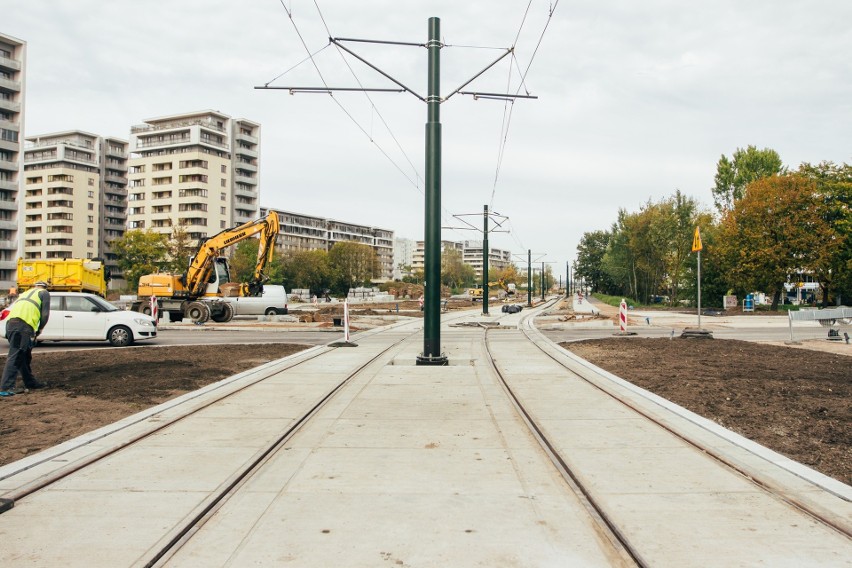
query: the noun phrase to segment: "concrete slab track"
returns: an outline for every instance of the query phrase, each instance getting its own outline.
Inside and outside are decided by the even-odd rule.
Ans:
[[[516,315],[447,315],[444,324],[500,320],[499,329],[444,325],[442,339],[451,364],[445,367],[418,367],[413,364],[422,344],[418,321],[356,335],[357,348],[318,347],[231,378],[42,453],[0,468],[0,496],[20,496],[12,509],[0,515],[0,564],[37,566],[507,566],[852,566],[852,489],[757,446],[574,358],[525,326],[526,311]],[[555,466],[506,393],[510,388],[572,473],[568,475]],[[598,504],[633,550],[633,557],[619,547],[588,501]],[[495,374],[486,349],[491,349],[506,385]],[[588,495],[576,495],[570,475],[588,490]],[[810,508],[828,520],[829,525],[801,509]],[[87,456],[105,457],[82,468]],[[227,488],[236,489],[220,500],[216,497]]]

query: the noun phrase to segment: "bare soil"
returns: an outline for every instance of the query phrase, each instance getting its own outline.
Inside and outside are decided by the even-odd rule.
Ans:
[[[704,339],[659,339],[627,337],[562,343],[563,347],[598,366],[792,459],[848,484],[852,483],[852,356],[734,340]]]
[[[233,375],[302,350],[309,346],[277,343],[272,344],[142,347],[43,353],[34,352],[32,368],[37,378],[48,383],[48,388],[0,399],[0,466],[119,420],[140,411]],[[6,364],[3,355],[0,365]]]
[[[566,348],[601,367],[762,444],[848,484],[852,482],[852,356],[729,340],[615,338],[562,344]],[[156,404],[259,365],[305,349],[305,345],[277,344],[164,347],[156,346],[33,354],[34,374],[51,387],[0,400],[0,466],[118,420]]]

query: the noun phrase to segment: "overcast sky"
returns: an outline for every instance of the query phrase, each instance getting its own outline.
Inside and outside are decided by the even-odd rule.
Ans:
[[[392,229],[398,237],[423,239],[425,104],[409,93],[290,94],[279,90],[254,90],[255,86],[395,87],[387,79],[328,44],[328,36],[426,43],[429,16],[442,19],[441,95],[448,95],[514,45],[515,52],[467,87],[470,91],[531,94],[540,98],[513,103],[455,95],[441,105],[443,136],[442,206],[445,226],[462,226],[457,214],[481,228],[483,205],[507,217],[511,233],[493,233],[490,242],[525,258],[529,248],[562,275],[584,232],[609,228],[621,207],[633,212],[650,199],[657,201],[679,190],[712,208],[711,189],[718,159],[748,145],[775,149],[791,169],[803,162],[852,162],[852,3],[847,0],[709,0],[701,3],[678,0],[545,1],[513,0],[240,0],[0,0],[1,30],[28,43],[26,136],[72,129],[129,139],[129,127],[157,117],[209,108],[262,124],[260,177],[261,205]],[[421,47],[345,43],[419,95],[426,95],[426,50]],[[444,229],[444,239],[481,239],[481,232]]]

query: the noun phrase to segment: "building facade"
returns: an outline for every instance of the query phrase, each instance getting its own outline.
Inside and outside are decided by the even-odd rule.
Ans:
[[[383,281],[392,279],[394,266],[394,232],[389,230],[275,209],[271,209],[279,215],[280,230],[277,239],[277,247],[285,253],[314,250],[322,250],[329,251],[336,242],[356,242],[370,246],[375,250],[380,266],[381,274],[378,280]],[[268,214],[270,208],[261,208],[261,216]]]
[[[449,241],[441,241],[441,247],[442,255],[448,251],[453,250],[460,251],[462,255],[462,261],[473,268],[478,279],[482,278],[483,258],[483,241],[465,241],[461,242]],[[510,251],[489,246],[489,271],[506,269],[512,263],[512,256]],[[425,270],[425,246],[424,241],[417,241],[413,255],[411,265],[413,270]]]
[[[171,235],[173,226],[180,225],[195,242],[211,237],[224,229],[258,218],[259,213],[259,187],[258,178],[260,139],[260,124],[244,119],[235,119],[218,112],[209,110],[146,120],[145,124],[131,128],[129,170],[127,228],[132,229],[149,229]]]
[[[394,280],[400,280],[404,277],[411,275],[414,253],[416,246],[416,242],[412,239],[395,238],[394,241],[393,261],[394,267],[392,276]]]
[[[24,242],[22,258],[32,259],[101,258],[118,275],[114,255],[109,254],[108,241],[123,235],[126,204],[126,142],[115,138],[104,139],[97,135],[79,131],[67,131],[27,138],[24,150]]]
[[[25,107],[26,43],[10,36],[0,33],[0,289],[9,289],[16,285],[17,261],[22,244],[19,230],[21,195],[22,159]]]

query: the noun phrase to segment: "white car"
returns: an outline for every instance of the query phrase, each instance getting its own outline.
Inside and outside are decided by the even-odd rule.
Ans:
[[[121,347],[130,345],[135,341],[154,338],[157,336],[156,322],[150,316],[136,312],[122,310],[98,296],[86,293],[68,292],[50,292],[50,317],[47,324],[39,336],[38,341],[108,341],[112,346]],[[8,314],[8,307],[0,315],[0,335],[6,338],[6,321]]]

